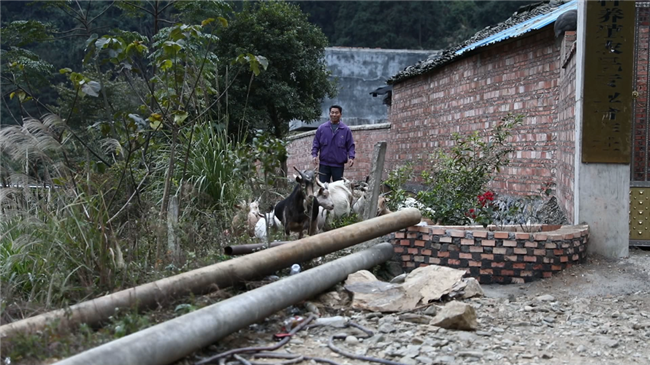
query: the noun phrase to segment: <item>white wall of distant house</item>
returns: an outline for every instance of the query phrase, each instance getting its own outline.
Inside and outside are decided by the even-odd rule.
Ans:
[[[326,47],[325,52],[325,59],[333,78],[338,80],[338,95],[333,99],[326,98],[321,105],[322,113],[320,119],[311,123],[295,120],[290,123],[290,130],[306,130],[313,129],[329,119],[329,105],[340,105],[344,108],[343,121],[349,125],[379,124],[387,122],[387,106],[382,103],[384,96],[373,97],[369,92],[386,85],[386,80],[405,68],[427,58],[432,55],[437,55],[440,51],[426,50],[406,50],[336,47]]]

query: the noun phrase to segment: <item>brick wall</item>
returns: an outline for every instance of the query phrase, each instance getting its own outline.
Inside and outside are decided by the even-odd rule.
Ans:
[[[510,165],[499,174],[492,186],[497,192],[522,195],[538,193],[544,184],[550,181],[557,182],[557,146],[559,138],[573,138],[566,133],[561,136],[557,130],[557,107],[560,94],[560,46],[556,42],[551,26],[520,39],[502,42],[423,75],[394,85],[392,105],[389,117],[393,127],[392,134],[396,150],[387,157],[387,165],[392,166],[397,165],[402,161],[425,157],[437,148],[450,146],[450,136],[452,132],[467,133],[475,130],[484,131],[493,127],[507,112],[526,114],[524,125],[518,128],[511,139],[515,148]],[[562,207],[573,205],[562,201]]]
[[[559,95],[557,102],[557,118],[553,133],[556,137],[555,174],[556,191],[555,193],[558,198],[558,202],[566,214],[569,221],[573,220],[574,209],[573,202],[574,189],[575,153],[575,93],[576,71],[576,32],[566,32],[562,41],[560,58],[561,66],[560,70]]]
[[[426,158],[438,148],[450,148],[452,132],[467,133],[478,130],[483,133],[491,128],[509,112],[525,115],[524,125],[518,128],[510,139],[515,148],[509,166],[502,170],[491,186],[496,192],[519,195],[538,194],[545,183],[554,182],[559,203],[571,222],[573,218],[574,127],[575,64],[574,33],[569,33],[562,44],[557,43],[551,26],[517,40],[502,42],[423,75],[394,85],[392,103],[389,113],[390,129],[352,129],[357,146],[357,161],[352,169],[346,168],[345,176],[352,179],[363,179],[370,171],[370,159],[375,142],[383,140],[388,142],[384,174],[408,161],[414,162],[419,158]],[[314,131],[290,137],[288,166],[308,167]]]
[[[387,156],[396,148],[389,142],[391,127],[389,123],[384,124],[357,126],[350,126],[355,142],[355,153],[356,151],[355,163],[353,167],[345,167],[344,176],[349,179],[354,180],[364,180],[370,171],[370,163],[375,143],[383,141],[387,141]],[[290,171],[294,171],[292,166],[296,166],[300,169],[312,168],[311,159],[311,150],[315,131],[311,131],[289,137],[287,146],[288,156],[288,160],[287,165]],[[384,167],[384,178],[387,178],[388,166]]]
[[[478,227],[459,226],[445,227],[441,226],[409,227],[392,234],[390,240],[394,248],[394,260],[401,263],[404,270],[409,272],[418,267],[430,265],[440,265],[465,270],[469,276],[475,277],[481,284],[498,283],[503,284],[528,282],[541,278],[546,278],[574,264],[585,262],[589,235],[589,227],[585,225],[579,226],[564,226],[556,230],[545,232],[541,231],[533,233],[529,232],[515,231],[518,227],[511,226],[512,231],[488,231]],[[527,228],[538,228],[542,230],[543,226]]]

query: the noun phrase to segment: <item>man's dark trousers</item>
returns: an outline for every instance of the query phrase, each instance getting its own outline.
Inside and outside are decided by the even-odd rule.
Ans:
[[[330,182],[330,177],[334,181],[342,180],[344,171],[344,166],[338,167],[329,166],[320,164],[319,167],[319,181],[324,182]]]

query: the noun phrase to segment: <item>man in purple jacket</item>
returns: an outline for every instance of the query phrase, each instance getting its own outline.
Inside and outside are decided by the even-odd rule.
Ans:
[[[354,163],[355,153],[355,144],[349,127],[340,121],[342,113],[342,107],[337,105],[332,105],[329,110],[331,120],[319,126],[313,140],[312,155],[314,166],[319,165],[319,180],[322,182],[330,182],[330,178],[334,181],[342,180],[345,164],[349,162],[349,166],[352,167]]]

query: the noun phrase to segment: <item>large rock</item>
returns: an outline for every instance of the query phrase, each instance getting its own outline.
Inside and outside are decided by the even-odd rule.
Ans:
[[[464,280],[466,284],[463,290],[462,298],[464,299],[476,297],[484,297],[484,292],[478,282],[475,278],[466,278],[462,280]]]
[[[431,321],[430,324],[441,328],[457,330],[469,330],[473,331],[478,329],[477,315],[475,309],[471,306],[465,303],[453,301],[446,304]]]
[[[361,270],[356,272],[349,275],[348,275],[347,279],[345,283],[346,287],[348,285],[359,283],[373,282],[378,280],[377,279],[370,271],[366,270]]]
[[[421,296],[420,305],[428,304],[432,301],[436,301],[440,300],[442,296],[450,293],[453,289],[455,284],[461,280],[465,273],[465,270],[459,270],[443,266],[434,265],[430,265],[425,267],[421,267],[414,270],[406,277],[405,281],[402,285],[407,292],[418,292]]]

